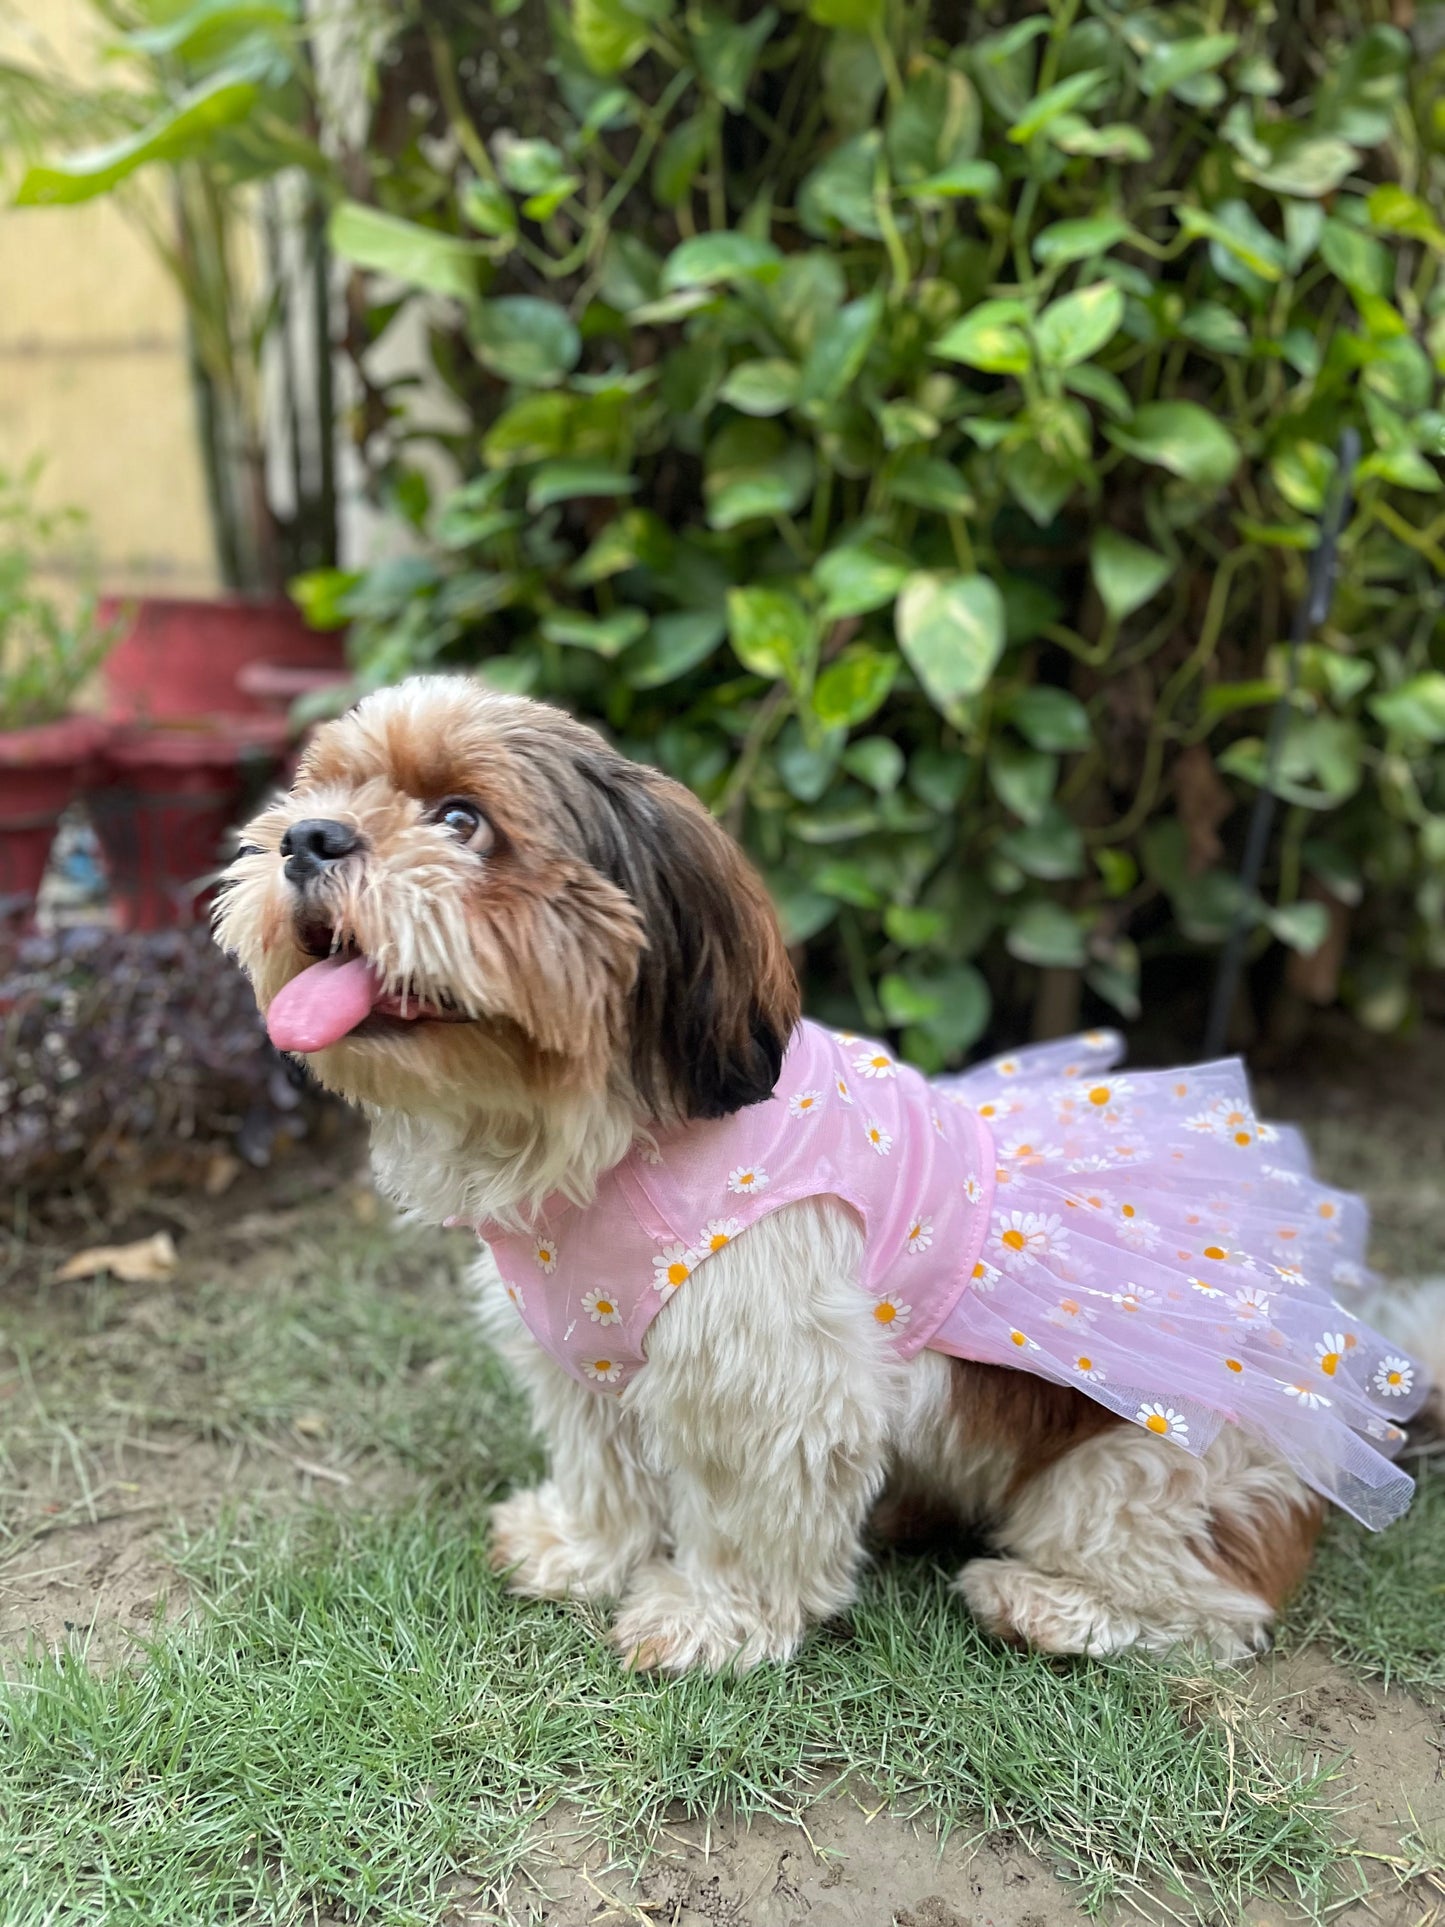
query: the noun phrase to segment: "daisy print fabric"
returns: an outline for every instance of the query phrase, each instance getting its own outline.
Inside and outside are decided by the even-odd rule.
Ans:
[[[1203,1453],[1225,1423],[1237,1423],[1280,1455],[1306,1483],[1375,1528],[1400,1515],[1414,1486],[1392,1461],[1428,1388],[1421,1366],[1370,1329],[1353,1307],[1368,1274],[1364,1202],[1317,1181],[1299,1133],[1258,1120],[1242,1066],[1233,1060],[1176,1071],[1120,1071],[1121,1040],[1102,1031],[1018,1052],[930,1082],[879,1043],[805,1022],[792,1038],[773,1097],[729,1117],[656,1133],[603,1179],[591,1206],[549,1205],[526,1232],[478,1226],[531,1333],[575,1378],[601,1395],[622,1396],[646,1363],[646,1331],[679,1293],[709,1289],[710,1262],[770,1211],[803,1199],[833,1197],[855,1212],[865,1230],[863,1278],[882,1343],[906,1358],[925,1347],[1070,1384],[1160,1440],[1160,1449]]]
[[[1370,1278],[1364,1256],[1369,1221],[1362,1200],[1319,1183],[1300,1134],[1257,1118],[1242,1065],[1232,1060],[1172,1072],[1119,1071],[1120,1039],[1104,1031],[1040,1046],[935,1082],[935,1093],[987,1122],[997,1145],[998,1184],[983,1256],[995,1283],[964,1295],[930,1342],[961,1357],[1017,1366],[1080,1390],[1176,1448],[1201,1453],[1227,1421],[1239,1424],[1282,1456],[1308,1484],[1374,1528],[1387,1524],[1408,1506],[1413,1482],[1391,1461],[1424,1394],[1421,1367],[1365,1325],[1350,1304]]]
[[[991,1216],[995,1149],[986,1125],[971,1109],[941,1102],[936,1088],[880,1043],[804,1023],[792,1038],[773,1097],[732,1116],[653,1134],[601,1182],[591,1206],[550,1203],[524,1236],[501,1226],[479,1226],[509,1287],[534,1338],[574,1377],[601,1394],[622,1396],[646,1363],[646,1330],[679,1293],[709,1289],[709,1263],[767,1213],[802,1199],[833,1196],[855,1211],[866,1229],[864,1278],[881,1340],[906,1357],[924,1348],[960,1295],[989,1275],[984,1261]]]

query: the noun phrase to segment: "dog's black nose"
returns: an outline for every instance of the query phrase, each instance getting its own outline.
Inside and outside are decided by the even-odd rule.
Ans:
[[[362,839],[354,828],[339,821],[327,819],[306,819],[292,825],[283,835],[279,848],[286,860],[284,870],[288,881],[299,886],[319,874],[329,865],[342,859],[361,847]]]

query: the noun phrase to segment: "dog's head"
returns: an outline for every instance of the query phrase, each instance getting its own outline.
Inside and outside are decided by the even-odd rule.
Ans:
[[[248,972],[275,1043],[305,1056],[323,1084],[375,1110],[470,1116],[598,1095],[629,1105],[639,1123],[719,1117],[769,1095],[798,1012],[798,990],[765,889],[732,841],[684,787],[615,753],[594,731],[535,701],[498,695],[463,677],[426,677],[376,693],[314,736],[291,791],[248,825],[222,892],[217,935]]]

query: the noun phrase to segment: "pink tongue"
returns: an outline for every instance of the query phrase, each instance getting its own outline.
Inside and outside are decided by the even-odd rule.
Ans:
[[[283,987],[270,1004],[266,1018],[268,1036],[277,1049],[305,1054],[326,1048],[352,1031],[369,1015],[380,995],[380,987],[366,958],[357,957],[346,960],[331,958],[315,963]]]

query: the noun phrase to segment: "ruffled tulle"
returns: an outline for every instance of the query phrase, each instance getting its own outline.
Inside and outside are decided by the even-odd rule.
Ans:
[[[1118,1073],[1124,1046],[1114,1033],[1096,1032],[990,1061],[935,1085],[944,1100],[974,1109],[993,1132],[998,1183],[991,1224],[975,1279],[929,1345],[963,1358],[1012,1365],[1079,1389],[1120,1415],[1198,1454],[1231,1421],[1274,1449],[1312,1487],[1375,1529],[1391,1522],[1408,1507],[1414,1482],[1391,1462],[1427,1389],[1423,1368],[1357,1318],[1347,1304],[1369,1279],[1364,1259],[1369,1217],[1362,1199],[1316,1181],[1300,1134],[1257,1121],[1242,1064],[1229,1060],[1180,1071]]]

